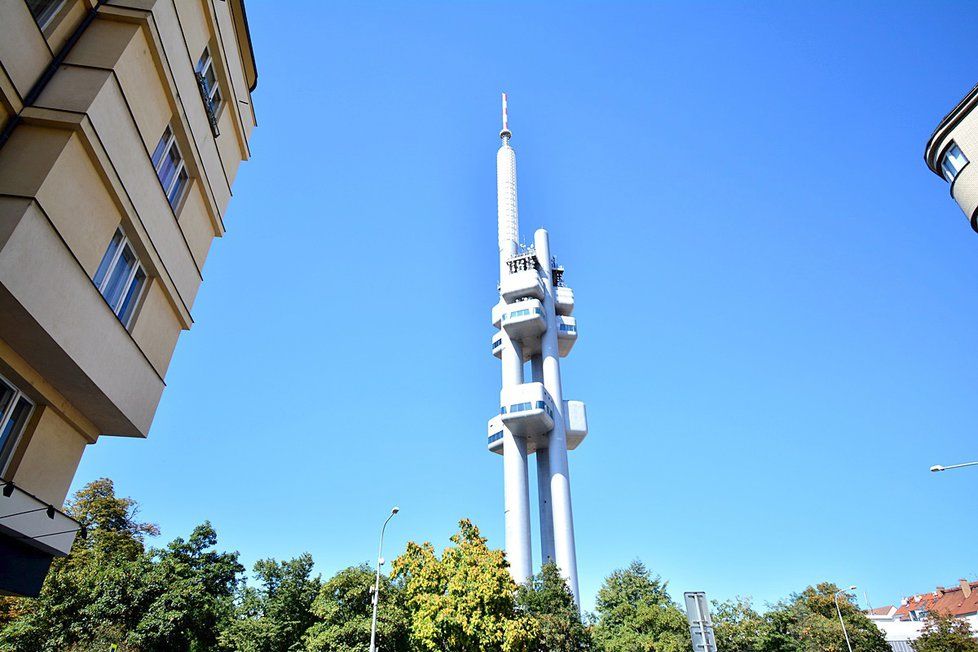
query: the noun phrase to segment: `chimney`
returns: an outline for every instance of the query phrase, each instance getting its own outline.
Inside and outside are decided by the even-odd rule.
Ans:
[[[959,582],[964,598],[969,598],[972,592],[971,584],[968,580],[964,579],[960,579]]]

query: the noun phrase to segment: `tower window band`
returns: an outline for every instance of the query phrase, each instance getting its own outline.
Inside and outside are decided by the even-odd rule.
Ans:
[[[953,141],[943,156],[941,162],[941,166],[942,174],[949,183],[952,183],[963,168],[967,165],[969,161],[958,146]]]

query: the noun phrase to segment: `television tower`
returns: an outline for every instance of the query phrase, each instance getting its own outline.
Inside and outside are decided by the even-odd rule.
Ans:
[[[492,354],[501,360],[502,376],[499,414],[488,422],[488,450],[503,456],[504,476],[506,552],[513,580],[521,584],[533,575],[528,470],[528,455],[536,454],[542,563],[555,562],[579,604],[576,554],[567,452],[576,448],[587,434],[586,410],[583,402],[563,400],[559,359],[568,355],[577,338],[573,291],[564,285],[562,269],[551,255],[548,231],[538,228],[531,245],[520,244],[519,233],[515,153],[510,144],[511,133],[508,126],[506,93],[502,94],[502,143],[497,153],[497,184],[499,268],[499,301],[492,309],[492,324],[498,331],[492,338]],[[529,362],[530,379],[525,379],[524,366]]]

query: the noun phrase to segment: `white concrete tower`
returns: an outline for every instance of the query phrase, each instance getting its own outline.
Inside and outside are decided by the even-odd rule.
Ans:
[[[568,355],[577,337],[573,291],[562,283],[563,271],[551,256],[548,233],[542,229],[536,231],[533,245],[523,246],[519,241],[515,153],[510,144],[506,97],[503,93],[503,126],[497,160],[498,240],[500,278],[499,285],[500,299],[492,311],[492,324],[499,331],[492,337],[492,352],[502,363],[502,384],[499,414],[488,422],[488,450],[503,455],[506,540],[506,551],[514,581],[524,583],[533,573],[531,545],[528,470],[528,455],[536,453],[542,563],[556,562],[579,603],[575,541],[568,466],[568,451],[576,448],[587,434],[586,410],[583,402],[563,400],[559,359]],[[531,380],[524,383],[524,364],[530,362]]]

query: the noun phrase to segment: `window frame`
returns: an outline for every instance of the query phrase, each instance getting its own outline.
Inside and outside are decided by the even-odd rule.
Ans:
[[[197,64],[196,72],[206,80],[208,68],[212,71],[214,79],[214,83],[212,87],[208,86],[206,100],[211,103],[215,115],[219,115],[219,110],[224,107],[225,100],[220,85],[213,57],[210,52],[209,46],[206,46]],[[214,101],[214,95],[218,96],[218,102]]]
[[[106,303],[127,330],[135,317],[138,307],[149,281],[149,277],[134,246],[120,226],[113,234],[112,238],[106,248],[106,252],[96,271],[96,278],[101,270],[106,265],[103,277],[98,282],[94,276],[93,282]],[[111,304],[105,294],[105,290],[112,278],[115,270],[123,253],[127,248],[132,253],[135,263],[125,279],[115,305]],[[142,282],[137,292],[127,304],[127,298],[134,282],[136,277],[141,271],[143,276]],[[107,264],[105,258],[117,236],[120,240]],[[128,314],[124,318],[122,314],[128,310]]]
[[[25,0],[25,4],[28,8],[28,11],[31,12],[32,18],[42,33],[51,25],[53,21],[67,4],[67,0],[55,0],[50,4],[36,17],[31,10],[31,6]]]
[[[0,383],[6,385],[14,392],[9,404],[0,415],[0,434],[8,424],[21,400],[27,403],[29,407],[19,431],[11,434],[10,440],[0,445],[0,475],[5,475],[16,450],[25,432],[37,406],[35,402],[22,391],[19,387],[4,376],[0,374]]]
[[[195,67],[195,74],[197,78],[200,93],[211,128],[212,134],[216,139],[220,134],[218,121],[226,101],[221,86],[213,56],[210,51],[210,45],[204,47],[204,49]],[[212,76],[215,83],[211,86],[207,81],[208,70]],[[215,95],[218,100],[215,102]]]
[[[190,184],[191,178],[187,170],[184,157],[177,141],[175,131],[171,123],[167,125],[156,148],[151,156],[151,161],[168,203],[175,213],[182,203]],[[160,173],[164,164],[168,159],[170,153],[174,148],[180,160],[176,166],[169,184],[165,185]],[[185,174],[185,181],[179,191],[179,195],[171,200],[171,194],[180,181],[181,174]]]

